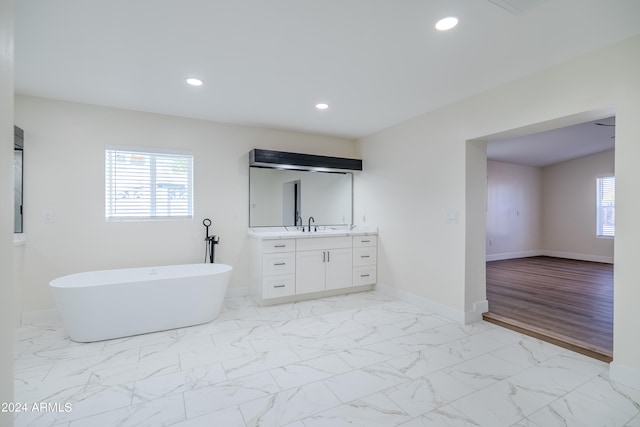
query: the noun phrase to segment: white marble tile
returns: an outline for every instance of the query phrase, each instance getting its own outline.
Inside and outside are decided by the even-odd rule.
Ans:
[[[640,427],[640,414],[639,414],[633,418],[626,423],[625,422],[624,427]]]
[[[469,335],[469,336],[462,338],[440,345],[439,348],[464,359],[469,359],[474,358],[480,355],[488,353],[504,347],[504,344],[479,335]]]
[[[446,369],[447,373],[458,380],[478,390],[505,379],[523,370],[523,368],[510,363],[491,354],[485,354],[458,364]]]
[[[168,357],[157,358],[147,361],[111,367],[107,366],[97,366],[92,370],[89,384],[99,384],[104,386],[111,385],[115,385],[143,380],[144,379],[176,372],[180,370],[180,364],[177,356],[166,356]]]
[[[505,380],[465,396],[453,402],[451,406],[481,426],[502,427],[510,426],[546,405],[550,401],[547,395],[537,390],[530,390],[513,384]]]
[[[171,396],[135,405],[129,406],[80,419],[70,423],[70,427],[84,427],[107,426],[132,427],[152,427],[177,423],[186,419],[183,401],[181,394]]]
[[[224,371],[220,363],[165,375],[151,377],[135,382],[133,398],[133,404],[137,403],[161,398],[167,396],[214,385],[226,381],[227,377]]]
[[[14,392],[15,401],[26,402],[55,401],[69,401],[71,397],[80,393],[84,390],[90,379],[91,373],[87,372],[83,374],[53,379],[54,380],[34,382],[27,384],[21,384],[17,385]]]
[[[544,427],[580,427],[623,426],[629,419],[629,415],[618,411],[610,407],[604,402],[593,399],[585,395],[578,393],[570,393],[536,412],[528,417],[528,421],[532,422],[535,426]]]
[[[463,338],[466,337],[484,332],[487,332],[495,328],[496,326],[487,322],[482,321],[479,321],[469,324],[452,323],[435,328],[438,331],[446,334],[450,336],[455,339]]]
[[[246,422],[247,427],[267,427],[271,426],[278,427],[338,405],[341,403],[336,397],[323,383],[319,382],[288,390],[263,398],[240,404],[240,409]]]
[[[348,402],[355,399],[359,399],[370,394],[375,393],[410,380],[396,369],[386,364],[381,364],[363,368],[332,377],[323,381],[340,399],[343,402]]]
[[[309,417],[303,419],[304,427],[311,427],[385,427],[398,425],[410,419],[409,415],[403,411],[389,399],[381,393],[379,393],[350,402]]]
[[[73,359],[68,359],[56,362],[48,373],[45,379],[52,379],[65,377],[69,376],[78,375],[98,369],[103,369],[136,363],[138,362],[140,349],[138,348],[119,351],[112,354],[84,357]]]
[[[406,354],[408,353],[399,345],[391,341],[384,341],[373,344],[370,344],[366,346],[350,348],[337,353],[337,356],[349,365],[352,369],[356,369],[380,363]]]
[[[526,369],[510,377],[509,382],[517,386],[536,392],[541,396],[545,396],[549,402],[567,393],[582,384],[588,381],[590,377],[576,370],[551,364],[549,360]]]
[[[295,345],[291,347],[302,360],[306,360],[315,358],[340,352],[357,346],[357,343],[348,336],[342,335],[333,337],[313,340],[303,344]]]
[[[483,426],[449,405],[437,409],[414,419],[406,423],[401,424],[400,427],[489,427],[487,426]]]
[[[214,349],[213,338],[209,335],[203,335],[201,336],[186,336],[180,339],[169,341],[159,344],[144,345],[140,350],[140,361],[145,362],[157,357],[176,356],[182,353],[203,349]]]
[[[255,373],[270,370],[279,367],[299,362],[301,361],[300,357],[292,350],[288,348],[284,348],[242,357],[235,359],[222,362],[225,373],[229,379],[245,376]]]
[[[263,336],[254,338],[250,340],[250,344],[257,353],[259,353],[282,348],[290,347],[296,345],[303,345],[309,342],[315,341],[316,338],[312,337],[304,328],[291,331],[275,332],[271,334],[266,334]]]
[[[575,391],[590,397],[597,401],[605,403],[607,407],[616,412],[627,415],[630,418],[640,413],[640,390],[615,383],[608,378],[608,371],[590,380],[586,383],[575,389]]]
[[[205,387],[183,393],[187,416],[189,418],[195,417],[249,401],[270,396],[281,391],[279,387],[268,372],[260,372],[260,373],[227,381],[213,386]]]
[[[365,329],[349,334],[350,337],[361,346],[388,340],[406,335],[405,331],[393,325],[386,325],[382,325],[374,326],[370,326]]]
[[[48,403],[59,403],[61,408],[67,403],[71,404],[70,411],[34,412],[30,412],[22,414],[14,420],[16,426],[30,425],[37,426],[48,426],[80,419],[100,413],[130,406],[132,397],[133,384],[125,384],[111,387],[87,387],[81,391],[63,400],[53,400],[48,398],[41,401]]]
[[[254,350],[251,344],[251,340],[258,338],[261,338],[267,335],[275,335],[276,333],[270,325],[260,325],[253,327],[224,332],[213,335],[214,344],[218,347],[230,347],[250,351]]]
[[[231,406],[231,407],[205,414],[198,417],[192,418],[186,420],[172,425],[172,427],[210,427],[214,426],[227,427],[245,427],[246,425],[242,415],[238,406]]]
[[[439,371],[384,391],[383,393],[399,406],[400,408],[412,417],[416,417],[439,407],[446,405],[459,398],[475,391],[475,389],[457,380],[443,371]]]
[[[522,335],[519,341],[501,348],[491,353],[516,365],[526,368],[537,364],[565,351],[564,349],[549,343],[533,338]]]
[[[526,336],[483,322],[464,325],[374,292],[361,293],[258,308],[249,297],[228,301],[221,317],[207,324],[89,344],[71,342],[60,322],[23,326],[16,331],[14,378],[16,401],[72,403],[72,413],[27,413],[16,416],[15,426],[137,425],[224,426],[275,425],[282,427],[339,426],[471,426],[552,427],[556,425],[595,425],[640,427],[640,392],[609,380],[606,364]]]
[[[454,341],[454,339],[443,333],[432,329],[432,330],[421,331],[415,332],[392,339],[391,341],[399,345],[408,352],[413,352],[423,350],[430,347],[439,345]]]
[[[412,317],[392,324],[400,328],[409,334],[419,332],[428,331],[443,325],[452,324],[451,320],[436,314],[429,314],[415,315],[415,313]]]
[[[250,345],[246,348],[242,347],[237,347],[229,345],[220,345],[212,348],[192,350],[179,353],[180,365],[182,369],[190,369],[196,367],[208,365],[236,359],[255,354],[257,354]]]
[[[269,371],[280,387],[284,390],[297,387],[317,381],[352,370],[352,368],[336,355],[331,355],[283,366]]]
[[[408,378],[415,379],[428,374],[464,361],[459,355],[449,353],[437,347],[430,347],[423,350],[415,352],[390,360],[386,362]]]
[[[329,338],[358,332],[368,330],[367,327],[351,319],[345,319],[343,320],[329,320],[324,324],[319,325],[308,328],[307,331],[313,338],[320,339]]]
[[[541,366],[551,366],[563,369],[568,369],[582,374],[588,377],[594,377],[599,375],[604,372],[608,371],[609,366],[607,363],[567,350],[542,362]]]

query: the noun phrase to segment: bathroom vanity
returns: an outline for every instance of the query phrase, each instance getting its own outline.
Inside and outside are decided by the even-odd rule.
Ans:
[[[377,230],[373,228],[334,229],[308,232],[281,230],[271,228],[263,229],[249,228],[251,258],[250,263],[251,296],[261,305],[267,305],[366,290],[371,290],[376,282],[377,266]]]
[[[251,295],[260,305],[266,305],[372,289],[376,282],[377,266],[377,228],[349,226],[353,223],[353,175],[362,169],[362,160],[255,149],[249,153],[249,222]]]

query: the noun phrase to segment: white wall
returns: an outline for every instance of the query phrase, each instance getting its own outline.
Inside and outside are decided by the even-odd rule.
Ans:
[[[324,155],[355,157],[354,141],[289,132],[261,129],[70,103],[17,95],[15,109],[16,123],[25,130],[25,223],[27,241],[24,247],[23,272],[23,310],[27,312],[48,309],[55,306],[47,284],[54,278],[76,272],[101,269],[200,262],[204,260],[204,228],[201,220],[207,216],[213,220],[212,234],[220,235],[220,243],[216,248],[216,261],[235,266],[230,286],[243,287],[248,285],[248,253],[246,232],[248,224],[248,154],[253,147]],[[128,222],[104,222],[104,150],[106,145],[143,146],[189,150],[194,153],[194,221]],[[44,223],[43,212],[49,209],[54,211],[54,222]]]
[[[596,178],[605,174],[613,174],[615,150],[611,150],[579,158],[542,168],[542,184],[543,194],[542,207],[543,229],[542,245],[547,255],[603,262],[613,262],[614,241],[610,238],[596,238]]]
[[[14,219],[13,204],[14,195],[13,190],[13,80],[13,1],[7,0],[0,0],[0,206],[5,206],[0,211],[0,402],[13,402],[13,334],[15,323],[13,300],[13,223]],[[0,426],[10,426],[13,422],[12,414],[0,412]]]
[[[481,141],[486,136],[528,127],[528,133],[605,117],[611,114],[614,105],[616,117],[617,235],[615,242],[615,274],[614,377],[640,387],[640,344],[637,340],[638,315],[640,265],[637,261],[637,243],[640,239],[640,200],[637,196],[637,184],[640,180],[640,144],[640,60],[640,37],[635,37],[452,105],[415,118],[362,139],[359,144],[365,170],[356,184],[356,218],[365,217],[380,228],[378,280],[380,284],[410,298],[459,313],[470,313],[485,299],[484,277],[478,277],[485,260],[486,185],[483,193],[478,183],[486,182],[486,159],[480,155],[481,149],[468,141]],[[459,222],[451,221],[459,213]],[[466,226],[471,221],[478,226]]]
[[[495,161],[487,161],[488,172],[487,189],[488,196],[486,252],[488,260],[505,259],[510,258],[539,255],[541,249],[542,219],[541,215],[542,189],[542,177],[540,168]]]

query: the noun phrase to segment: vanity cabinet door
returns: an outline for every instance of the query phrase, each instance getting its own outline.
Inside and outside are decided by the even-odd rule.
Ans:
[[[296,252],[296,294],[301,294],[321,291],[325,290],[326,251],[316,250],[318,251],[312,251]]]
[[[352,250],[350,249],[334,249],[327,251],[326,276],[326,290],[346,288],[352,286],[353,271],[352,268]]]

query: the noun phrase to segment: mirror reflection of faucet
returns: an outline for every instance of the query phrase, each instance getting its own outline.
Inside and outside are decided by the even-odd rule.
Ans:
[[[304,231],[304,229],[302,217],[299,214],[296,218],[295,223],[296,229],[300,229],[298,227],[298,219],[300,224],[300,225],[302,228],[303,233]]]

